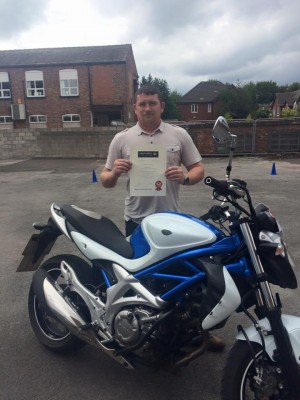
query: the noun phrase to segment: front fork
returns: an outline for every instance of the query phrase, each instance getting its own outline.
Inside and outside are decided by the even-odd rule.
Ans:
[[[259,284],[260,290],[257,295],[258,305],[260,306],[264,306],[266,318],[270,321],[271,333],[273,335],[276,345],[278,354],[274,358],[278,359],[285,373],[285,376],[295,400],[300,398],[300,382],[297,363],[295,357],[290,340],[289,336],[282,321],[281,314],[281,305],[275,302],[268,280],[262,280],[265,274],[265,272],[257,251],[253,236],[248,223],[245,222],[240,225],[241,230],[253,264],[257,277],[261,278]]]

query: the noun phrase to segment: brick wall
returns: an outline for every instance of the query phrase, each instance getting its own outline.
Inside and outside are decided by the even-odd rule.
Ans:
[[[24,129],[6,130],[4,129],[0,130],[0,159],[27,158],[41,157],[58,158],[106,158],[109,145],[112,139],[117,132],[121,130],[120,127],[105,127],[101,128],[48,129],[32,130]],[[300,135],[300,118],[295,118],[291,119],[276,119],[251,121],[229,121],[231,133],[237,135],[238,139],[246,135],[250,136],[251,142],[255,145],[250,152],[254,154],[265,154],[269,152],[269,142],[271,137],[278,134],[285,135],[291,133]],[[206,155],[212,155],[217,154],[215,144],[211,137],[214,121],[205,121],[195,124],[184,124],[183,127],[187,129],[201,154]]]

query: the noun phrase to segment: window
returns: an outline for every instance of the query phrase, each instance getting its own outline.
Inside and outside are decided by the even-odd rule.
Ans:
[[[27,71],[26,73],[25,71],[26,84],[27,96],[30,97],[38,97],[45,96],[43,73],[42,71]]]
[[[0,124],[3,124],[12,123],[13,121],[11,116],[0,116]]]
[[[198,113],[198,104],[191,104],[191,113]]]
[[[77,70],[75,69],[67,69],[63,70],[59,71],[60,84],[60,88],[61,96],[78,96],[79,94],[78,85],[78,81]]]
[[[66,114],[62,116],[63,123],[64,122],[80,122],[81,118],[80,120],[80,115],[78,114]]]
[[[211,113],[212,111],[212,104],[210,103],[208,103],[207,108],[208,113]]]
[[[0,72],[0,98],[10,98],[11,96],[11,90],[10,86],[9,77],[7,72]]]
[[[29,118],[29,122],[32,123],[47,123],[47,116],[45,115],[30,115]]]

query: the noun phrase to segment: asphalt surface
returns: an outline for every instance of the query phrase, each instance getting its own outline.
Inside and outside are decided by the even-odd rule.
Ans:
[[[7,400],[73,400],[78,399],[101,400],[131,400],[136,398],[146,400],[163,400],[171,398],[175,400],[211,400],[220,398],[220,380],[228,350],[234,341],[237,323],[248,325],[246,318],[241,315],[234,315],[219,333],[226,341],[227,347],[223,354],[207,353],[175,375],[162,371],[155,373],[139,370],[129,371],[118,365],[106,355],[87,345],[75,354],[64,356],[55,355],[41,346],[31,331],[27,310],[27,299],[32,273],[15,273],[21,258],[21,254],[33,230],[32,225],[33,221],[46,221],[49,215],[49,208],[52,202],[76,204],[81,207],[99,212],[112,219],[123,231],[123,202],[126,182],[123,177],[115,189],[103,189],[98,182],[93,182],[93,172],[102,169],[103,160],[66,160],[0,160],[0,325],[0,399]],[[300,260],[299,227],[300,159],[275,159],[275,174],[271,175],[274,160],[254,158],[237,158],[233,164],[232,177],[246,180],[256,202],[268,203],[283,226],[286,240],[297,264]],[[202,184],[191,187],[181,187],[181,201],[184,211],[199,217],[212,205],[210,188]],[[278,290],[282,297],[284,312],[300,316],[300,290]],[[225,176],[226,159],[212,159],[204,159],[207,174],[220,179]],[[59,238],[51,255],[75,251],[67,239]],[[299,280],[300,276],[298,268],[296,272]]]

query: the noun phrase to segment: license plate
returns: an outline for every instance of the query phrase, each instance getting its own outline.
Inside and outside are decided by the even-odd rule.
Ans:
[[[58,236],[58,234],[52,231],[43,231],[38,234],[33,234],[29,240],[22,254],[24,256],[22,260],[17,269],[17,272],[34,271],[38,268],[42,261],[45,256],[49,253],[53,246]]]

